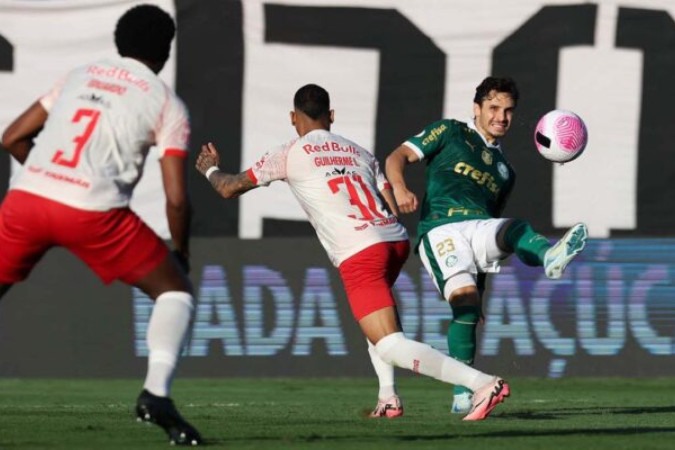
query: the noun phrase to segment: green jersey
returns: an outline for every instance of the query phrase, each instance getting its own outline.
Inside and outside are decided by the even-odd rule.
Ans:
[[[428,163],[425,172],[426,190],[421,209],[421,216],[417,232],[420,239],[433,228],[448,223],[468,220],[500,217],[507,198],[515,183],[515,172],[502,153],[498,146],[488,146],[476,130],[465,123],[454,120],[443,119],[427,126],[421,133],[407,140],[404,144],[413,150]]]

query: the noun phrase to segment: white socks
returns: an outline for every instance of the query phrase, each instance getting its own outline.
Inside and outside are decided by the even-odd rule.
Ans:
[[[145,382],[143,387],[155,395],[165,397],[169,396],[170,387],[174,371],[188,330],[193,309],[193,298],[188,292],[170,291],[162,294],[157,297],[149,322],[147,332],[147,343],[149,351],[148,362],[148,369]]]
[[[394,366],[382,360],[377,351],[375,346],[367,339],[368,347],[368,352],[370,356],[371,362],[378,378],[379,388],[378,399],[383,401],[387,400],[396,394],[394,372]]]
[[[402,331],[385,336],[375,346],[376,351],[384,362],[435,378],[446,383],[465,386],[474,391],[492,381],[493,377],[477,370],[446,355],[428,345],[406,338]]]

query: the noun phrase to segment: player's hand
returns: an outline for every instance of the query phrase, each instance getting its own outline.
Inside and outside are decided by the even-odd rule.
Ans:
[[[396,199],[398,208],[401,213],[410,213],[415,212],[417,208],[419,203],[416,195],[412,192],[407,189],[403,188],[394,188],[394,195]]]
[[[178,250],[173,250],[172,253],[174,257],[183,271],[186,273],[184,274],[189,274],[190,270],[190,268],[189,257],[182,252]]]
[[[198,155],[195,166],[198,171],[204,175],[209,168],[214,166],[219,167],[219,156],[218,152],[216,148],[212,143],[207,143],[209,144],[202,145],[200,154]]]

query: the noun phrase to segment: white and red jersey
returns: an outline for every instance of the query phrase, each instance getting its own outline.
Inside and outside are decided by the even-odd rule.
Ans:
[[[26,191],[80,209],[98,211],[127,206],[132,192],[142,173],[144,161],[150,147],[156,144],[162,157],[168,155],[187,156],[190,129],[187,110],[182,102],[168,86],[144,64],[131,58],[116,58],[99,61],[73,70],[46,95],[39,100],[49,114],[43,129],[36,139],[22,170],[13,180],[10,188]]]
[[[331,261],[335,266],[356,253],[376,243],[406,240],[408,236],[405,229],[385,207],[378,192],[389,187],[375,157],[362,147],[340,136],[324,130],[315,130],[265,154],[247,173],[256,184],[265,186],[276,180],[285,180],[306,213]]]

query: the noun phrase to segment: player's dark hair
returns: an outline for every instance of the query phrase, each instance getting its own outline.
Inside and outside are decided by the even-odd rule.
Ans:
[[[307,84],[299,89],[295,94],[294,99],[294,106],[297,110],[301,111],[309,117],[314,120],[331,115],[330,114],[330,100],[328,92],[323,88],[315,84]]]
[[[118,20],[114,34],[115,43],[120,55],[158,64],[164,64],[169,58],[171,42],[175,34],[175,24],[170,15],[156,5],[143,4],[131,8],[122,15]]]
[[[490,92],[495,91],[498,93],[505,93],[510,95],[516,105],[519,98],[519,92],[514,80],[508,77],[487,77],[477,87],[473,102],[481,106],[483,100],[488,99]]]

